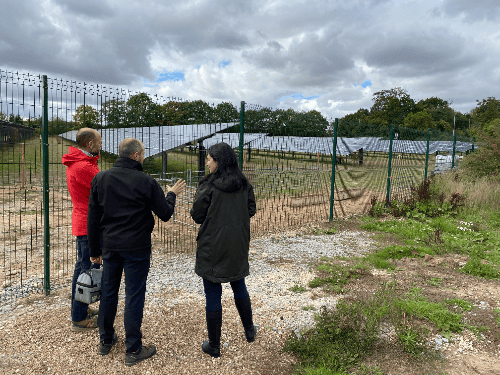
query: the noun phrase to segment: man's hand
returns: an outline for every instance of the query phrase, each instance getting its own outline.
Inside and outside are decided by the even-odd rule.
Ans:
[[[185,180],[179,180],[171,187],[167,186],[167,193],[169,192],[173,192],[177,196],[183,192],[185,188],[186,184]]]
[[[90,257],[90,259],[91,263],[100,264],[102,263],[102,256],[98,256],[100,257]]]

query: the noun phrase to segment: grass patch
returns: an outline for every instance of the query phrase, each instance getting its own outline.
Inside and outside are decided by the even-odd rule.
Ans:
[[[365,355],[373,350],[377,337],[378,328],[384,307],[382,292],[357,301],[351,300],[340,300],[335,309],[322,308],[319,313],[315,315],[316,323],[315,327],[298,336],[292,334],[287,340],[284,347],[285,351],[293,352],[301,358],[301,364],[306,368],[328,369],[332,372],[342,373],[358,363]]]
[[[479,257],[473,257],[461,270],[461,272],[468,274],[474,275],[480,277],[490,279],[498,279],[500,276],[500,272],[498,268],[489,264],[484,264]]]
[[[466,328],[486,342],[494,342],[500,335],[500,308],[495,308],[488,312],[482,309],[474,310],[472,302],[449,295],[461,287],[459,272],[482,279],[497,281],[500,277],[500,198],[500,194],[488,192],[490,201],[483,196],[478,204],[472,204],[466,199],[474,188],[457,192],[450,188],[451,182],[441,183],[445,177],[441,176],[435,181],[417,189],[413,197],[416,201],[406,206],[397,202],[388,210],[380,203],[373,211],[381,214],[360,218],[360,228],[377,233],[373,236],[380,244],[379,250],[360,258],[345,258],[340,266],[338,258],[332,259],[323,256],[314,267],[315,277],[308,286],[345,294],[334,309],[322,308],[315,316],[315,326],[296,335],[292,334],[287,339],[284,350],[294,353],[300,361],[296,369],[296,374],[376,374],[401,373],[400,360],[406,361],[406,370],[425,369],[417,373],[444,374],[432,345],[431,334],[438,332],[449,339],[453,335],[460,335]],[[404,272],[387,272],[394,281],[375,285],[369,280],[351,283],[372,268],[397,270]],[[422,261],[427,256],[456,259],[455,255],[468,256],[468,261],[460,270],[458,263],[448,262],[438,265]],[[379,335],[381,327],[392,326],[394,335],[390,345],[384,345]],[[410,267],[419,266],[418,271],[405,271],[400,262],[404,258],[413,258]],[[489,188],[500,191],[500,184],[489,184]],[[381,348],[392,355],[378,354]],[[431,269],[443,274],[434,276]],[[415,282],[415,277],[424,281]]]
[[[472,303],[469,302],[461,299],[456,298],[454,299],[445,299],[444,302],[449,305],[453,306],[457,306],[463,309],[463,311],[470,311],[474,308],[473,307]]]
[[[311,305],[307,305],[309,306],[304,306],[303,305],[302,310],[307,311],[312,311],[310,310],[314,311],[317,310],[315,309],[317,308]]]
[[[462,314],[455,313],[449,310],[446,303],[442,303],[430,302],[422,293],[421,289],[417,288],[413,288],[408,294],[407,298],[397,301],[397,305],[408,314],[417,318],[424,319],[435,324],[438,330],[440,330],[444,335],[448,335],[451,333],[461,333],[465,326],[462,322]]]
[[[320,228],[320,229],[315,230],[314,234],[317,235],[332,235],[337,233],[337,231],[335,228],[331,228],[327,229]]]
[[[440,278],[430,278],[430,279],[426,281],[426,283],[432,286],[437,287],[441,285],[442,281],[442,279]]]
[[[316,277],[308,283],[308,287],[315,288],[322,287],[326,292],[340,293],[344,293],[344,286],[353,280],[361,276],[365,271],[365,269],[361,267],[346,267],[338,264],[326,263],[321,263],[314,268],[319,272],[321,276]]]
[[[304,287],[299,285],[294,285],[294,286],[288,289],[289,290],[296,293],[302,293],[308,290]]]

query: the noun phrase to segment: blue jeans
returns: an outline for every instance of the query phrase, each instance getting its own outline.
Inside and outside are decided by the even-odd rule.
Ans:
[[[214,283],[203,278],[204,290],[206,298],[206,311],[216,311],[222,309],[221,301],[222,291],[222,287],[220,283]],[[244,278],[236,281],[230,282],[231,287],[233,291],[234,299],[241,299],[249,297]]]
[[[72,322],[79,322],[87,318],[87,314],[88,304],[75,300],[75,292],[77,280],[81,273],[90,269],[91,264],[90,259],[88,242],[87,235],[82,236],[76,236],[77,252],[77,259],[75,263],[75,267],[72,282],[71,316]],[[94,265],[94,268],[98,268],[98,265]]]
[[[146,288],[146,283],[150,265],[151,248],[149,251],[142,250],[132,251],[103,252],[103,272],[101,286],[101,296],[98,321],[100,341],[107,343],[111,343],[114,335],[114,321],[116,316],[118,300],[118,294],[123,270],[125,273],[125,299],[124,322],[126,337],[125,341],[127,353],[139,351],[142,347],[142,336],[141,329]]]

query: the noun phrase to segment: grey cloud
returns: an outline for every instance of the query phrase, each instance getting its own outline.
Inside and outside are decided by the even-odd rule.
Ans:
[[[273,49],[278,52],[284,48],[281,44],[276,41],[272,40],[274,41],[269,41],[267,44],[269,48]]]
[[[53,0],[56,4],[60,6],[65,13],[69,12],[74,15],[79,16],[83,15],[92,18],[108,18],[115,14],[113,7],[105,0],[84,0],[86,1],[78,0]]]
[[[477,0],[473,1],[469,0],[444,0],[441,6],[443,12],[453,17],[463,15],[464,17],[464,21],[468,23],[472,23],[485,20],[492,21],[496,21],[500,19],[500,2],[497,0]]]
[[[464,53],[467,48],[465,39],[461,36],[449,34],[447,30],[437,29],[429,33],[425,31],[408,32],[401,34],[393,33],[377,40],[370,47],[365,50],[365,60],[371,66],[379,68],[386,68],[390,67],[396,76],[410,77],[417,75],[421,76],[442,71],[447,71],[472,66],[478,59],[476,55]]]
[[[343,47],[339,44],[337,40],[327,37],[320,38],[316,35],[309,35],[303,39],[292,42],[288,49],[277,48],[276,42],[268,41],[267,46],[257,51],[247,51],[242,54],[243,57],[256,64],[261,68],[279,71],[283,76],[284,81],[287,85],[296,86],[323,86],[328,84],[337,79],[339,73],[354,66],[353,62]]]
[[[70,15],[62,21],[68,25],[61,29],[44,16],[44,10],[38,1],[13,2],[7,7],[2,7],[2,14],[7,17],[0,24],[0,32],[3,42],[0,48],[0,65],[20,69],[30,69],[35,73],[65,76],[111,84],[129,84],[139,77],[147,77],[154,78],[148,59],[149,54],[154,42],[140,26],[133,22],[132,15],[129,23],[126,15],[119,20],[113,19],[104,21],[97,19],[90,23],[81,18]]]

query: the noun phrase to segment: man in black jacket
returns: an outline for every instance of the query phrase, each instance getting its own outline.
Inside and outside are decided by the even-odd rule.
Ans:
[[[144,161],[145,148],[141,141],[128,137],[119,144],[119,157],[111,169],[98,173],[93,179],[91,185],[87,225],[90,258],[93,263],[99,263],[104,260],[101,288],[101,297],[98,322],[100,338],[99,355],[106,355],[117,342],[117,336],[114,329],[114,322],[117,310],[118,294],[123,270],[125,273],[125,301],[124,322],[126,334],[126,354],[125,365],[131,366],[156,354],[155,345],[143,346],[141,329],[147,277],[150,265],[151,246],[151,234],[155,224],[152,211],[163,221],[168,221],[173,214],[177,195],[182,193],[185,187],[185,180],[179,180],[173,187],[169,188],[166,196],[156,180],[142,172],[142,165]],[[100,236],[102,232],[102,249],[100,245]]]

